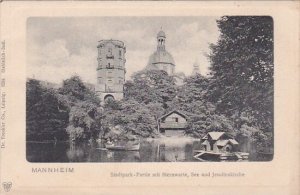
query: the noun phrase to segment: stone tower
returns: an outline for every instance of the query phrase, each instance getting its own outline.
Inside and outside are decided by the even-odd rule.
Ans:
[[[157,35],[157,49],[149,58],[149,59],[148,63],[146,67],[147,70],[154,70],[152,69],[158,70],[162,70],[166,71],[170,76],[174,75],[175,67],[175,62],[172,55],[167,51],[165,47],[166,39],[166,35],[164,31],[160,30]]]
[[[96,93],[98,94],[102,101],[109,99],[121,100],[123,97],[123,87],[125,80],[125,72],[126,74],[125,65],[126,60],[125,57],[126,48],[123,42],[118,40],[101,40],[97,46],[98,50],[98,56],[97,60],[98,60],[97,76]]]

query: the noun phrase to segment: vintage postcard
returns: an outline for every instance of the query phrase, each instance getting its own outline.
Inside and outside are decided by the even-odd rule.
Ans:
[[[200,194],[263,194],[294,195],[299,194],[299,81],[299,2],[290,1],[242,2],[195,2],[136,2],[132,1],[92,2],[11,2],[5,1],[0,3],[1,75],[1,129],[0,171],[1,194]]]

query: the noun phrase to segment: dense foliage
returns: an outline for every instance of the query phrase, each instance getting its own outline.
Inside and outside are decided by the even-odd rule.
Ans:
[[[209,100],[215,104],[217,112],[222,113],[233,119],[235,128],[239,130],[242,135],[246,136],[250,136],[256,140],[263,140],[268,145],[272,145],[273,119],[273,74],[274,70],[273,53],[273,21],[271,17],[248,17],[228,17],[226,16],[217,21],[221,35],[216,45],[211,45],[211,53],[209,56],[211,63],[211,83],[209,87]]]
[[[142,71],[138,72],[132,76],[132,81],[126,81],[124,88],[124,99],[121,101],[112,101],[106,102],[104,107],[105,113],[104,122],[106,126],[111,126],[107,129],[114,129],[110,133],[105,136],[132,138],[141,137],[158,137],[157,125],[157,121],[160,116],[164,114],[169,107],[169,105],[176,95],[176,90],[177,88],[173,77],[169,76],[165,71],[155,70],[150,70],[148,71]]]
[[[134,74],[131,79],[124,84],[124,99],[120,101],[109,100],[101,104],[93,89],[81,81],[78,75],[64,81],[61,87],[57,89],[46,87],[38,81],[32,79],[27,81],[27,140],[47,140],[58,139],[63,140],[70,139],[76,141],[88,139],[95,139],[99,137],[121,139],[136,139],[140,137],[157,137],[158,118],[169,111],[176,109],[188,116],[188,127],[185,134],[200,137],[210,131],[225,131],[236,137],[249,138],[257,143],[258,149],[272,148],[273,132],[273,71],[274,67],[273,58],[273,22],[271,17],[224,17],[218,19],[217,24],[221,33],[217,43],[210,46],[211,52],[208,56],[211,63],[211,74],[207,77],[197,74],[185,78],[183,86],[177,86],[173,77],[168,75],[165,71],[155,70],[140,71]]]
[[[26,127],[27,131],[27,140],[35,141],[54,140],[67,140],[69,139],[74,140],[87,139],[98,136],[100,129],[100,124],[101,112],[100,103],[95,93],[91,90],[82,82],[78,76],[74,76],[69,79],[65,80],[62,87],[58,89],[50,88],[39,81],[30,78],[27,82],[26,118],[27,123]]]
[[[100,107],[100,102],[97,96],[94,91],[88,88],[86,84],[84,84],[78,76],[74,76],[64,81],[62,87],[58,90],[60,99],[69,107],[69,121],[68,126],[66,130],[71,140],[77,140],[95,138],[97,137],[101,129],[102,110]]]
[[[44,87],[38,80],[31,79],[27,81],[26,87],[27,91],[26,96],[26,122],[27,120],[26,128],[26,132],[27,140],[55,140],[53,139],[63,140],[68,138],[67,134],[65,130],[68,124],[68,109],[65,105],[61,103],[57,97],[57,92],[53,89]]]
[[[173,100],[176,95],[176,90],[175,79],[167,74],[167,72],[158,70],[150,70],[146,71],[142,71],[138,72],[132,76],[133,80],[126,82],[125,87],[125,99],[134,99],[139,102],[147,104],[152,103],[158,103],[162,104],[165,109],[168,108],[168,103]]]

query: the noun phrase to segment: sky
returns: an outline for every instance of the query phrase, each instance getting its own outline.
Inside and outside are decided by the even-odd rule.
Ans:
[[[73,75],[77,75],[81,77],[83,81],[95,84],[96,80],[97,56],[97,45],[99,40],[108,39],[115,39],[123,41],[126,46],[126,79],[129,80],[134,72],[141,70],[146,66],[150,55],[156,50],[156,34],[162,29],[166,34],[166,50],[172,54],[176,65],[175,72],[182,72],[186,75],[190,75],[193,69],[193,63],[198,62],[201,74],[206,75],[209,71],[209,62],[206,56],[210,52],[209,47],[209,43],[216,43],[219,36],[219,32],[215,21],[220,17],[204,17],[199,17],[50,17],[35,17],[27,19],[27,77],[58,83],[65,79],[69,78]]]

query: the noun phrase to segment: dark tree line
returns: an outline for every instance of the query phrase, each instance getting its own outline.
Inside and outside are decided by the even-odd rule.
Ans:
[[[27,92],[26,93],[26,134],[27,140],[34,140],[38,141],[43,140],[54,140],[55,138],[59,140],[64,140],[69,137],[64,129],[68,126],[69,115],[68,117],[68,108],[58,100],[57,96],[57,92],[53,89],[49,89],[42,85],[40,81],[31,79],[27,81],[26,88]]]
[[[246,17],[223,17],[217,22],[221,35],[216,45],[211,45],[211,52],[209,56],[211,63],[211,71],[210,100],[216,104],[218,111],[225,113],[230,116],[235,115],[239,118],[244,114],[253,116],[256,119],[255,124],[266,131],[273,131],[273,74],[274,70],[273,53],[273,21],[271,17],[263,17],[259,16],[255,17]]]
[[[95,93],[84,84],[78,76],[74,76],[64,81],[62,87],[56,89],[47,87],[41,81],[30,79],[27,81],[26,104],[26,133],[28,141],[63,140],[80,140],[89,139],[92,137],[97,137],[101,129],[100,120],[102,115],[101,113],[100,102]]]
[[[212,44],[209,58],[211,62],[211,74],[209,90],[209,100],[215,104],[217,112],[222,113],[233,119],[235,128],[239,130],[243,135],[254,137],[257,140],[261,140],[269,146],[272,145],[273,135],[273,116],[274,82],[273,76],[274,72],[274,62],[273,51],[274,47],[273,28],[273,21],[271,17],[267,16],[249,16],[233,17],[226,16],[217,21],[217,23],[221,34],[217,44]]]

